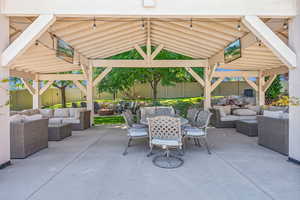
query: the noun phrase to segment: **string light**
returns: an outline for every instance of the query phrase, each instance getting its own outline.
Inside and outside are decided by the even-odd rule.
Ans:
[[[142,17],[142,29],[146,28],[145,27],[144,19]]]
[[[36,46],[40,45],[39,44],[38,40],[36,40],[35,43]]]
[[[96,18],[94,17],[93,29],[94,31],[97,27],[96,22]]]
[[[286,20],[283,25],[283,29],[287,30],[288,28],[288,24]]]
[[[193,28],[192,19],[191,17],[190,22],[190,29],[192,29]]]
[[[238,31],[241,31],[241,25],[239,23],[237,26]]]

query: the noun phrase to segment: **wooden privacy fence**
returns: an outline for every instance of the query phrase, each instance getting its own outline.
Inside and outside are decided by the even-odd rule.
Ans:
[[[173,86],[158,86],[158,98],[169,98],[188,97],[192,97],[203,96],[203,88],[198,83],[194,82],[190,83],[178,83]],[[223,82],[216,88],[212,94],[214,96],[243,95],[245,89],[252,89],[246,82],[242,81],[240,82]],[[16,110],[28,109],[32,107],[32,97],[30,93],[25,89],[23,90],[15,90],[10,92],[10,99],[11,109]],[[46,106],[53,105],[61,103],[61,96],[60,91],[56,88],[49,88],[42,96],[42,105]],[[148,98],[152,98],[152,92],[151,87],[147,84],[137,84],[132,88],[131,93],[141,97]],[[67,88],[66,91],[66,98],[67,102],[71,102],[80,101],[86,100],[86,96],[77,88]],[[94,99],[112,99],[114,95],[107,93],[98,93],[95,87],[95,95]],[[122,98],[126,96],[121,93],[117,94],[117,98]]]

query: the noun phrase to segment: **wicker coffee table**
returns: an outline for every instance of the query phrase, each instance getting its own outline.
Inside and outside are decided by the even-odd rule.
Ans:
[[[237,132],[244,134],[250,137],[254,137],[258,136],[258,129],[257,120],[240,120],[236,121],[236,128]]]
[[[48,127],[48,141],[59,141],[63,139],[72,135],[72,128],[71,124],[49,124]]]

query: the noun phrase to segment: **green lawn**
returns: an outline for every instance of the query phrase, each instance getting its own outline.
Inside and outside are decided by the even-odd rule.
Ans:
[[[96,116],[98,117],[94,117],[94,123],[95,125],[106,124],[121,124],[125,123],[125,122],[122,116]]]

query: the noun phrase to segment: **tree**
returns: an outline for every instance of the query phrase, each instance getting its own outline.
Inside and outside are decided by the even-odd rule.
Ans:
[[[55,81],[53,84],[53,86],[59,89],[61,93],[61,103],[63,108],[67,107],[66,106],[66,88],[72,84],[72,81]]]
[[[134,83],[134,78],[131,71],[133,69],[123,68],[113,68],[111,72],[98,84],[97,85],[98,92],[107,92],[113,94],[113,99],[115,100],[118,92],[122,92],[130,90]],[[101,73],[104,69],[102,68],[97,68],[94,73],[97,75]]]
[[[266,96],[267,101],[270,102],[276,100],[280,96],[282,88],[283,88],[282,83],[281,85],[280,75],[278,75],[273,82],[266,92],[265,96]]]

